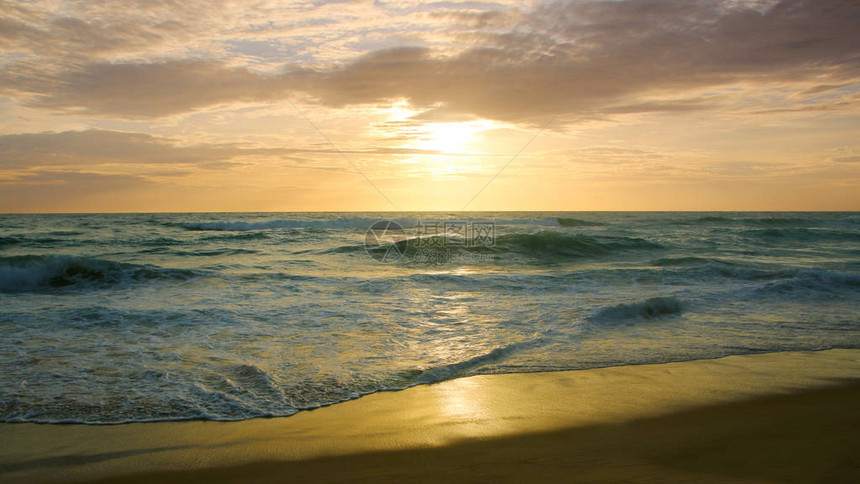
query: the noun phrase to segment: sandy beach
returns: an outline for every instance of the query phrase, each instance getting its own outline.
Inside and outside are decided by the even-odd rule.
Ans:
[[[0,481],[5,482],[280,482],[432,482],[436,481],[509,482],[858,482],[860,470],[860,349],[733,356],[710,360],[551,373],[476,376],[394,392],[384,392],[286,418],[225,422],[142,423],[106,426],[16,424],[0,424]]]

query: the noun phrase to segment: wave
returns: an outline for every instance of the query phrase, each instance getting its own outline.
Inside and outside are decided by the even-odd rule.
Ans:
[[[57,244],[69,243],[69,240],[65,239],[46,237],[2,237],[0,240],[0,249],[4,246],[13,246],[17,245],[22,246],[36,247],[51,246]]]
[[[593,226],[604,225],[599,223],[567,218],[476,218],[472,217],[460,218],[430,218],[423,220],[411,217],[397,217],[388,219],[364,217],[349,217],[345,218],[312,220],[288,219],[283,219],[253,222],[239,221],[185,222],[175,224],[187,230],[198,231],[252,231],[282,229],[303,229],[310,228],[333,229],[369,229],[374,223],[382,221],[391,221],[406,229],[420,228],[423,223],[439,223],[443,224],[447,221],[474,223],[490,223],[502,226],[515,226],[519,225],[536,226]]]
[[[221,373],[206,373],[195,379],[188,389],[167,386],[159,393],[148,395],[136,393],[135,398],[121,400],[122,404],[109,409],[98,404],[67,397],[52,401],[50,406],[40,402],[27,407],[0,401],[0,422],[13,423],[23,422],[104,425],[131,423],[197,420],[232,421],[263,417],[287,417],[303,410],[309,410],[341,403],[382,391],[399,391],[419,385],[432,384],[478,373],[481,368],[500,362],[515,354],[546,343],[544,338],[533,339],[503,346],[460,362],[427,368],[398,372],[387,378],[365,381],[332,377],[283,382],[254,364],[246,363],[235,364],[221,369]],[[147,370],[133,375],[132,379],[139,378],[141,382],[155,382],[162,385],[169,381],[167,371]]]
[[[486,353],[474,357],[461,362],[434,367],[420,371],[414,379],[412,384],[429,384],[444,381],[463,376],[481,367],[500,362],[513,354],[536,347],[546,342],[542,337],[537,339],[515,343],[502,347],[496,348]]]
[[[133,245],[143,247],[161,247],[178,245],[182,245],[186,243],[184,241],[171,238],[163,237],[159,237],[155,238],[141,241],[128,241],[129,245]]]
[[[499,236],[496,240],[495,248],[500,251],[506,251],[534,257],[551,257],[555,256],[570,257],[583,257],[607,255],[624,251],[663,249],[662,245],[640,238],[636,238],[616,236],[592,236],[581,234],[567,234],[549,231],[543,231],[532,234],[508,234]]]
[[[384,244],[365,248],[365,245],[361,244],[351,244],[320,250],[319,254],[346,254],[363,252],[366,250],[372,252],[379,252],[384,253],[391,246]],[[298,251],[293,252],[297,254],[313,252],[309,250],[302,250]]]
[[[383,254],[395,250],[408,258],[432,262],[444,262],[455,259],[455,255],[473,254],[508,255],[520,256],[541,261],[561,259],[597,257],[628,251],[634,251],[664,249],[662,245],[640,238],[613,236],[593,236],[581,234],[569,234],[551,231],[542,231],[537,233],[523,234],[503,234],[495,238],[494,242],[483,245],[470,246],[468,240],[462,238],[438,236],[405,238],[396,242],[367,248],[363,245],[348,245],[325,250],[320,253],[356,253],[366,250]]]
[[[744,222],[751,225],[768,226],[803,226],[820,222],[820,221],[808,218],[798,217],[784,217],[768,216],[770,217],[748,218],[741,220]]]
[[[652,266],[660,267],[679,275],[697,280],[718,277],[741,280],[754,280],[773,279],[783,277],[784,270],[759,262],[751,262],[740,260],[690,256],[669,257],[659,258],[651,262]]]
[[[741,214],[735,212],[735,217],[720,215],[708,215],[684,221],[677,221],[672,223],[677,225],[714,224],[742,224],[755,227],[810,227],[844,225],[856,225],[860,224],[860,215],[850,215],[842,218],[828,217],[821,217],[819,214],[811,213],[806,216],[777,216],[741,217]]]
[[[682,256],[678,257],[666,257],[657,259],[652,262],[652,265],[662,267],[687,266],[711,263],[723,263],[723,261],[716,259],[691,256]]]
[[[267,372],[252,364],[240,364],[231,368],[229,373],[230,377],[226,382],[236,386],[242,390],[267,399],[283,400],[284,396],[271,376]]]
[[[212,235],[200,238],[201,240],[212,241],[237,241],[260,240],[271,238],[266,232],[258,231],[243,231],[239,233],[231,233]]]
[[[598,222],[584,220],[572,218],[557,217],[556,220],[558,225],[564,227],[583,227],[602,226],[606,224]]]
[[[203,257],[226,256],[252,254],[258,253],[261,251],[250,249],[219,248],[219,249],[188,251],[174,251],[170,253],[173,255],[195,257]]]
[[[727,217],[719,216],[704,216],[693,220],[693,223],[723,223],[734,222],[735,220]]]
[[[539,219],[523,218],[506,219],[496,218],[491,219],[483,218],[467,218],[461,220],[471,223],[492,223],[496,225],[508,225],[512,226],[517,225],[542,226],[558,226],[560,225],[556,218],[543,218]],[[461,219],[454,218],[451,220],[459,220]]]
[[[589,321],[597,323],[615,323],[636,320],[648,320],[657,318],[662,316],[679,314],[684,310],[684,306],[682,302],[676,298],[672,297],[654,297],[641,302],[628,303],[602,308],[589,317]]]
[[[21,239],[14,237],[10,237],[2,236],[4,237],[0,237],[0,248],[2,248],[17,245],[21,243]]]
[[[691,276],[696,276],[696,278],[716,276],[730,279],[750,281],[767,280],[778,279],[784,276],[784,270],[776,269],[762,264],[746,263],[735,263],[715,260],[702,265],[694,265],[686,269],[686,275]]]
[[[813,295],[836,295],[847,291],[853,294],[860,291],[860,273],[852,273],[835,271],[823,269],[795,269],[782,272],[780,280],[769,282],[755,289],[754,293],[759,296],[776,295],[785,295],[793,297],[801,297]]]
[[[153,265],[142,265],[91,258],[65,255],[27,255],[23,256],[0,257],[0,292],[5,293],[28,292],[80,287],[93,288],[105,288],[135,282],[158,279],[177,280],[188,280],[196,275],[194,271],[182,269],[168,269]]]
[[[356,217],[354,218],[343,218],[324,220],[306,220],[290,219],[272,220],[256,222],[232,221],[198,222],[180,223],[179,226],[188,230],[199,231],[242,231],[309,228],[338,229],[367,229],[380,220],[380,218]],[[396,218],[391,220],[405,228],[415,228],[418,224],[418,220],[411,218]]]
[[[853,231],[846,231],[842,230],[801,228],[769,228],[765,229],[761,229],[742,231],[741,235],[752,238],[770,241],[801,242],[842,241],[860,241],[860,233]]]

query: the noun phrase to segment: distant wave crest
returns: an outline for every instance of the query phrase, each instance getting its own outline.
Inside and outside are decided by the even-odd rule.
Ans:
[[[247,231],[285,229],[305,229],[309,228],[332,229],[360,229],[365,230],[382,219],[367,217],[346,217],[348,218],[306,220],[296,219],[282,219],[253,222],[239,221],[185,222],[177,224],[186,230],[199,231]],[[549,218],[535,219],[523,218],[501,219],[488,219],[467,217],[463,219],[455,218],[449,220],[471,222],[491,223],[501,225],[561,226],[560,220],[576,220],[574,219],[559,219]],[[421,220],[410,217],[397,217],[390,220],[407,229],[419,227],[422,222],[440,222],[444,224],[445,220]],[[582,225],[602,225],[596,223],[581,221],[577,221]]]
[[[582,227],[601,226],[605,225],[603,223],[573,218],[569,218],[557,217],[556,220],[558,224],[563,227]]]
[[[272,220],[255,222],[235,221],[195,222],[180,223],[179,226],[188,230],[199,231],[242,231],[284,229],[314,228],[331,229],[366,229],[380,219],[374,218],[358,217],[354,218],[344,218],[325,220],[302,220],[294,219]],[[418,224],[416,219],[403,218],[394,220],[403,227],[414,227]]]

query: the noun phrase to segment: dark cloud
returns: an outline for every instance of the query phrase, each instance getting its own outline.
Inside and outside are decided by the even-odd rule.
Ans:
[[[132,63],[102,63],[86,65],[83,69],[65,73],[58,79],[54,91],[38,97],[32,104],[43,107],[89,113],[116,115],[132,118],[164,116],[228,102],[247,101],[264,101],[282,97],[285,91],[281,85],[239,68],[231,68],[217,62],[199,61],[173,61],[161,63],[136,64]]]
[[[589,114],[704,109],[710,105],[686,99],[688,90],[739,82],[792,84],[797,81],[825,86],[856,82],[860,69],[860,3],[846,0],[784,0],[767,7],[758,3],[743,4],[709,0],[630,0],[622,1],[561,2],[540,7],[507,33],[480,33],[480,44],[452,57],[424,48],[406,47],[374,52],[336,68],[289,70],[270,77],[214,61],[172,61],[145,63],[93,63],[59,74],[50,83],[34,82],[35,106],[121,117],[158,117],[236,101],[273,102],[297,92],[309,94],[323,104],[336,107],[402,98],[433,112],[434,117],[469,115],[515,122],[530,122],[562,112],[580,116]],[[6,76],[6,83],[17,82],[16,89],[27,90],[26,82]]]
[[[115,52],[138,48],[144,48],[173,37],[187,35],[183,24],[173,19],[153,22],[143,17],[116,15],[104,16],[94,15],[84,18],[72,16],[55,16],[29,9],[25,4],[13,5],[3,2],[0,7],[0,46],[7,50],[25,52],[48,57],[63,61],[88,59],[97,54]]]
[[[843,157],[839,157],[833,158],[834,161],[842,163],[860,163],[860,156],[845,156]]]
[[[782,1],[764,12],[749,8],[726,9],[725,2],[632,0],[613,2],[567,2],[550,5],[533,13],[516,32],[486,37],[485,44],[450,58],[439,58],[427,49],[396,49],[366,56],[338,71],[306,74],[301,88],[333,106],[364,102],[377,102],[388,97],[405,97],[422,106],[444,105],[436,111],[464,112],[490,118],[516,121],[565,111],[573,113],[604,111],[656,110],[691,109],[696,104],[682,101],[664,102],[644,101],[640,98],[654,94],[667,95],[688,89],[737,82],[790,82],[808,79],[855,79],[860,71],[860,3],[845,1]]]
[[[460,10],[451,10],[435,11],[430,13],[431,17],[444,20],[477,29],[496,28],[508,27],[514,24],[518,21],[522,20],[522,14],[518,10],[510,9],[508,10],[496,10],[482,11]]]

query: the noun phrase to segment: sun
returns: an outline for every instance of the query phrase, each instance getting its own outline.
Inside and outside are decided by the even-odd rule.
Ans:
[[[444,154],[473,154],[480,151],[484,132],[494,128],[495,124],[488,120],[475,120],[473,121],[437,123],[426,123],[418,127],[415,140],[410,144],[411,148],[434,151]]]
[[[453,122],[431,122],[421,123],[414,118],[423,112],[412,108],[407,100],[400,99],[391,104],[387,111],[387,123],[392,123],[400,136],[408,136],[410,139],[404,147],[421,150],[437,152],[441,154],[467,154],[478,147],[482,138],[482,132],[495,127],[493,122],[486,120],[476,120]]]
[[[486,133],[499,127],[497,123],[490,120],[472,119],[467,121],[423,122],[420,118],[422,111],[413,109],[407,100],[398,100],[390,105],[387,110],[385,123],[388,129],[392,130],[394,135],[402,140],[398,147],[417,151],[401,157],[401,163],[414,166],[413,173],[441,177],[455,176],[480,169],[479,159],[488,152]]]
[[[474,126],[469,123],[431,123],[423,125],[420,129],[419,139],[414,144],[415,148],[446,153],[457,153],[464,152],[468,150],[472,141],[478,130]]]
[[[440,177],[457,176],[469,171],[473,171],[480,167],[474,162],[482,155],[483,131],[491,129],[492,121],[469,121],[465,122],[426,123],[418,127],[415,139],[409,144],[409,148],[428,151],[416,159],[430,175]]]

